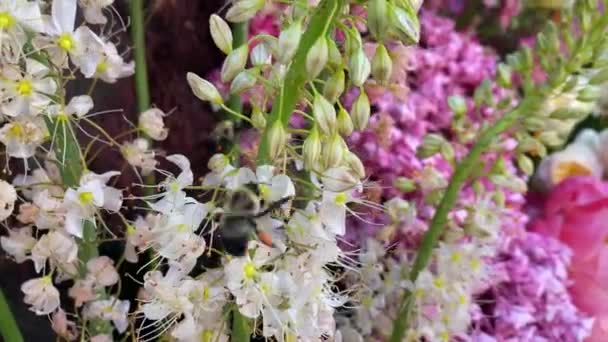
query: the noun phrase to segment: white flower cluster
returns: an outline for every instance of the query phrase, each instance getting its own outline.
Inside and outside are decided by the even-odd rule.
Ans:
[[[179,154],[166,157],[181,168],[179,175],[170,175],[162,182],[163,192],[154,196],[150,203],[153,212],[145,218],[139,218],[129,233],[128,243],[133,252],[151,250],[163,261],[145,275],[144,293],[139,311],[156,329],[141,338],[148,339],[154,334],[160,335],[166,330],[179,341],[228,340],[229,321],[225,309],[235,307],[244,317],[262,320],[262,336],[286,340],[294,338],[304,341],[316,341],[322,336],[333,336],[335,328],[333,317],[334,308],[343,304],[347,298],[333,290],[334,278],[326,266],[343,263],[342,253],[337,245],[337,235],[343,234],[346,203],[357,189],[358,181],[345,169],[331,169],[316,182],[321,190],[319,199],[309,201],[304,209],[294,209],[287,200],[274,210],[266,211],[272,204],[295,195],[295,189],[291,179],[271,166],[260,166],[254,171],[248,168],[235,168],[228,164],[225,155],[215,155],[208,164],[212,170],[204,179],[203,188],[214,189],[213,199],[207,202],[200,202],[186,194],[185,189],[191,186],[193,181],[188,160]],[[210,253],[214,246],[213,241],[239,227],[228,226],[221,217],[230,214],[228,205],[220,205],[223,199],[245,187],[252,188],[260,195],[256,211],[264,214],[251,216],[251,233],[263,234],[270,239],[250,240],[244,257],[222,254],[222,267],[193,272],[200,256],[206,251]],[[206,250],[206,240],[212,245]],[[165,263],[169,267],[163,271]]]

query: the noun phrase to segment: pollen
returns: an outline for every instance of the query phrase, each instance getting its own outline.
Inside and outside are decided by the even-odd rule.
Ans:
[[[210,330],[204,330],[201,334],[201,342],[209,342],[213,341],[213,332]]]
[[[43,284],[46,285],[50,285],[52,284],[52,280],[51,276],[44,276],[42,279]]]
[[[182,223],[182,224],[177,225],[176,229],[178,232],[182,232],[187,231],[188,225]]]
[[[32,94],[33,90],[33,86],[31,81],[29,80],[19,80],[21,81],[17,82],[16,89],[17,93],[22,96],[28,96]]]
[[[92,192],[83,192],[79,194],[79,199],[81,203],[85,204],[89,204],[93,202],[93,196]]]
[[[440,289],[444,287],[445,286],[445,282],[440,278],[436,278],[433,280],[433,284],[436,288]]]
[[[106,61],[102,61],[97,65],[96,70],[96,72],[99,73],[103,73],[107,71],[108,69],[108,63]]]
[[[204,287],[203,290],[203,295],[202,293],[203,299],[204,301],[208,301],[210,298],[210,292],[208,287]]]
[[[7,12],[0,12],[0,29],[8,29],[12,28],[15,24],[15,19],[12,15]]]
[[[553,172],[552,176],[554,183],[558,183],[562,181],[567,178],[574,176],[583,176],[592,174],[592,170],[584,165],[581,164],[575,161],[568,162],[560,163]]]
[[[256,276],[257,272],[255,265],[251,262],[249,262],[244,266],[243,271],[246,279],[252,279]]]
[[[344,193],[341,193],[337,194],[334,200],[337,205],[344,205],[346,202],[346,194]]]
[[[462,254],[459,252],[457,251],[452,253],[451,258],[450,258],[453,263],[459,263],[462,258]]]
[[[69,52],[70,51],[74,48],[75,43],[73,37],[69,34],[65,33],[65,34],[60,35],[57,41],[57,45],[62,49]]]
[[[270,194],[270,189],[268,185],[264,184],[260,184],[258,185],[260,196],[264,199],[268,199]]]
[[[127,235],[131,236],[132,235],[136,233],[136,230],[134,226],[129,224],[127,225],[126,226],[126,231]]]
[[[60,112],[57,116],[57,121],[62,122],[66,122],[70,119],[69,118],[64,112]]]
[[[13,123],[9,129],[8,134],[9,132],[9,136],[15,138],[19,138],[23,136],[25,132],[24,128],[22,124],[18,122],[13,122]]]

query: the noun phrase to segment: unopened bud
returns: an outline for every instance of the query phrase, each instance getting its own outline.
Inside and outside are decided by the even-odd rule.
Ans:
[[[326,36],[320,36],[317,40],[313,45],[309,51],[306,57],[306,67],[307,75],[308,79],[313,79],[317,77],[321,72],[324,68],[327,63],[328,59],[328,45]]]
[[[323,96],[331,103],[335,103],[344,91],[345,87],[345,75],[343,69],[338,69],[326,82],[323,91]]]
[[[215,173],[219,173],[223,171],[229,164],[229,160],[228,157],[223,154],[214,154],[209,160],[207,165],[210,171]]]
[[[525,175],[529,176],[533,174],[534,170],[534,164],[530,158],[524,154],[519,154],[517,158],[517,164],[519,168]]]
[[[277,50],[277,58],[279,62],[283,64],[287,64],[291,61],[295,54],[299,45],[302,32],[302,26],[301,21],[298,20],[290,25],[289,27],[280,33],[278,43]]]
[[[226,15],[226,19],[231,22],[238,23],[247,21],[254,17],[257,12],[265,6],[265,0],[240,0],[235,2],[233,6],[227,11]]]
[[[216,46],[223,52],[228,55],[232,52],[233,38],[231,30],[229,26],[222,18],[215,14],[212,14],[209,21],[210,29],[210,33],[213,40]]]
[[[345,144],[342,141],[342,139],[337,133],[332,135],[327,143],[323,147],[324,165],[327,169],[339,166],[342,162],[344,155],[345,148],[344,147]]]
[[[343,108],[341,108],[338,113],[337,116],[337,125],[338,131],[342,136],[347,137],[351,135],[354,129],[354,126],[351,118],[348,112]]]
[[[501,62],[498,66],[497,71],[497,82],[501,87],[506,88],[510,88],[512,85],[512,74],[511,67],[506,64],[502,63]]]
[[[461,117],[465,115],[467,111],[467,106],[466,101],[462,96],[458,95],[454,95],[448,97],[447,101],[450,108],[454,113],[457,117]]]
[[[379,44],[376,50],[374,57],[372,61],[372,74],[375,80],[382,84],[386,84],[389,82],[392,72],[392,61],[388,52],[386,48],[383,44]]]
[[[449,142],[445,141],[440,147],[439,151],[442,157],[448,161],[450,162],[454,161],[455,154],[454,151],[453,147]]]
[[[407,8],[410,9],[415,12],[418,12],[422,4],[423,0],[396,0],[395,3],[399,6],[403,8]]]
[[[220,94],[214,85],[210,82],[206,80],[191,72],[187,72],[187,81],[194,95],[200,99],[204,101],[210,102],[217,105],[220,105],[224,102]]]
[[[334,106],[329,102],[325,98],[319,94],[316,94],[313,103],[313,113],[316,121],[322,133],[326,135],[331,135],[335,131],[336,127],[336,114]]]
[[[352,84],[358,87],[361,87],[369,77],[371,70],[371,66],[369,61],[362,48],[360,48],[354,53],[350,56],[349,61],[349,73]]]
[[[394,182],[394,186],[400,191],[405,193],[409,193],[416,190],[416,183],[415,181],[405,177],[398,177]]]
[[[341,67],[343,62],[341,53],[336,44],[334,40],[328,40],[328,64],[333,67],[335,68],[339,68]]]
[[[280,120],[276,120],[272,125],[268,133],[269,155],[269,159],[275,159],[279,157],[282,153],[284,149],[287,139],[287,134]]]
[[[422,144],[418,148],[416,153],[418,157],[423,158],[427,158],[432,156],[439,152],[441,148],[446,142],[443,136],[436,134],[427,134],[423,139]]]
[[[237,95],[251,88],[255,85],[256,81],[256,77],[252,73],[252,71],[248,70],[243,70],[235,77],[231,83],[230,90],[231,94]]]
[[[551,147],[557,147],[563,144],[564,143],[564,139],[555,131],[546,131],[539,134],[538,138],[541,142],[543,144],[546,146]]]
[[[547,122],[546,118],[537,117],[533,116],[529,116],[524,119],[523,122],[524,127],[529,131],[539,131],[543,130],[546,126],[547,125],[546,120]]]
[[[391,6],[389,10],[389,18],[393,31],[399,40],[406,44],[414,44],[418,42],[420,38],[420,23],[416,14],[413,10],[395,6]]]
[[[318,161],[321,153],[322,146],[318,130],[316,125],[311,130],[309,135],[304,141],[302,149],[303,158],[304,162],[304,167],[308,170],[312,170]]]
[[[253,66],[257,66],[270,65],[272,56],[271,57],[270,51],[265,43],[260,43],[255,46],[252,50],[250,56],[251,63]]]
[[[388,7],[387,0],[370,0],[368,3],[368,13],[367,17],[368,21],[368,28],[377,41],[382,41],[389,28],[387,17],[388,17]]]
[[[371,110],[369,100],[362,88],[358,97],[353,104],[351,111],[351,116],[355,130],[364,130],[367,126],[369,119]]]
[[[239,73],[244,69],[247,62],[248,52],[248,48],[247,44],[243,44],[242,46],[232,51],[226,58],[222,66],[221,71],[221,78],[222,82],[228,83]]]
[[[363,179],[365,176],[365,169],[363,164],[357,155],[348,150],[345,150],[344,161],[346,164],[353,172],[358,178]]]
[[[261,131],[265,129],[266,125],[266,120],[265,116],[262,111],[258,108],[257,107],[253,109],[251,118],[252,124],[252,126],[256,129]]]

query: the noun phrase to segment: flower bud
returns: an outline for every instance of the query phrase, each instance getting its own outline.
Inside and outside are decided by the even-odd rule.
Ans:
[[[250,56],[251,63],[253,66],[257,66],[270,65],[272,57],[270,51],[265,43],[258,43],[252,50]]]
[[[440,147],[439,151],[442,157],[448,161],[450,162],[454,161],[455,154],[454,151],[453,147],[449,142],[445,141]]]
[[[358,87],[362,87],[365,82],[369,76],[371,71],[371,66],[369,61],[363,50],[364,49],[358,49],[355,53],[350,56],[349,61],[349,73],[351,80],[352,84]]]
[[[342,139],[337,133],[332,135],[327,143],[323,147],[324,166],[328,169],[339,166],[343,160],[345,148],[344,147],[345,144],[342,141]]]
[[[523,122],[524,127],[529,131],[539,131],[543,130],[546,126],[547,125],[546,120],[547,119],[533,116],[529,116],[524,119]]]
[[[454,95],[448,97],[447,101],[450,108],[454,113],[457,117],[461,117],[465,115],[467,111],[467,106],[466,101],[462,96],[458,95]]]
[[[343,62],[341,53],[336,44],[334,40],[328,40],[328,64],[333,67],[335,68],[339,68],[341,67]]]
[[[216,173],[220,173],[229,165],[229,161],[228,157],[223,154],[214,154],[209,160],[207,165],[210,171]]]
[[[215,14],[212,14],[209,21],[210,29],[210,33],[213,40],[216,46],[223,52],[228,55],[232,52],[233,38],[231,30],[229,26],[222,18]]]
[[[265,129],[266,125],[266,119],[264,115],[260,109],[256,107],[254,107],[252,111],[251,122],[252,120],[252,126],[256,129],[260,130],[260,131]]]
[[[269,155],[269,159],[275,159],[279,157],[283,151],[287,140],[287,134],[280,120],[276,120],[272,125],[268,133]]]
[[[226,19],[231,22],[238,23],[243,22],[249,20],[254,17],[257,12],[265,6],[265,0],[240,0],[235,2],[233,6],[227,11],[226,15]]]
[[[224,102],[220,94],[214,85],[210,82],[206,80],[191,72],[187,72],[187,81],[191,89],[195,96],[204,101],[210,102],[217,105],[220,105]]]
[[[348,112],[343,108],[341,108],[338,113],[337,116],[337,127],[338,131],[342,136],[347,137],[351,135],[354,129],[354,126],[351,118]]]
[[[317,126],[315,125],[311,130],[309,135],[304,141],[302,149],[302,153],[304,162],[304,167],[308,170],[312,170],[318,161],[321,154],[322,147]]]
[[[345,75],[343,69],[338,69],[326,82],[323,91],[323,96],[331,103],[335,103],[338,99],[343,93],[345,88]]]
[[[357,155],[348,150],[345,150],[344,161],[348,167],[352,170],[357,177],[361,179],[365,177],[365,169],[362,162],[361,161]]]
[[[376,39],[379,42],[383,40],[384,36],[389,29],[387,17],[388,11],[388,5],[386,0],[370,0],[368,4],[368,17],[367,15],[368,23],[368,29]]]
[[[501,62],[498,66],[497,71],[497,82],[501,87],[506,88],[510,88],[512,85],[512,74],[511,67],[506,64],[502,63]]]
[[[555,131],[546,131],[539,134],[538,137],[542,144],[549,147],[557,147],[563,144],[564,143],[564,139],[560,137],[560,135]]]
[[[376,50],[374,57],[372,61],[372,74],[375,80],[384,85],[388,83],[390,79],[392,72],[392,61],[385,46],[383,44],[379,44]]]
[[[395,6],[391,6],[389,10],[389,18],[392,30],[400,41],[406,44],[414,44],[418,42],[420,38],[420,23],[416,14],[416,13],[410,10]]]
[[[529,157],[524,154],[519,154],[517,157],[517,164],[519,168],[525,175],[529,176],[533,174],[534,170],[534,164],[532,160]]]
[[[371,110],[369,100],[365,92],[362,89],[360,93],[353,105],[351,111],[351,116],[355,130],[364,130],[367,126],[369,119]]]
[[[306,57],[306,70],[308,74],[308,79],[313,79],[317,77],[324,68],[328,60],[328,47],[327,38],[324,36],[318,38],[309,51]]]
[[[277,56],[278,61],[282,64],[288,64],[294,56],[296,52],[299,45],[302,32],[302,23],[298,20],[290,25],[287,29],[281,32],[278,39]]]
[[[223,64],[221,70],[221,80],[226,83],[231,81],[236,75],[244,69],[247,61],[248,53],[248,48],[247,44],[243,44],[242,46],[234,50],[228,55]]]
[[[445,139],[441,135],[432,133],[426,135],[423,139],[422,144],[418,148],[416,153],[419,158],[427,158],[432,156],[440,151],[442,146],[446,143]]]
[[[235,77],[231,83],[230,88],[230,94],[237,95],[253,87],[256,82],[256,78],[250,70],[243,70]]]
[[[320,129],[323,134],[329,135],[335,131],[336,127],[336,114],[334,106],[329,102],[322,96],[316,93],[313,103],[313,113],[316,121]]]
[[[416,190],[416,183],[415,181],[405,177],[399,177],[394,181],[394,185],[396,188],[404,193],[409,193]]]

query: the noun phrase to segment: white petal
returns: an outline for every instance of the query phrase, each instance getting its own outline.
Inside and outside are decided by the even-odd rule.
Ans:
[[[103,208],[109,211],[114,212],[118,212],[122,206],[123,198],[122,191],[115,188],[109,187],[105,187],[103,191]]]
[[[274,166],[270,165],[261,165],[263,166],[259,166],[256,170],[257,182],[262,183],[268,184],[270,183],[273,176],[274,170]]]
[[[93,101],[91,97],[87,95],[83,95],[79,96],[76,96],[71,99],[65,110],[66,114],[70,115],[74,114],[78,117],[81,117],[88,113],[93,107]]]
[[[105,16],[104,16],[101,8],[99,7],[88,7],[84,9],[84,16],[86,21],[91,24],[106,24],[107,20]]]
[[[68,212],[65,218],[65,230],[69,233],[80,238],[84,237],[83,236],[83,230],[84,218],[77,214],[72,211],[68,211]]]
[[[62,33],[72,33],[74,30],[75,21],[77,4],[77,0],[53,0],[52,7],[52,18],[54,23],[56,27],[60,29]]]

